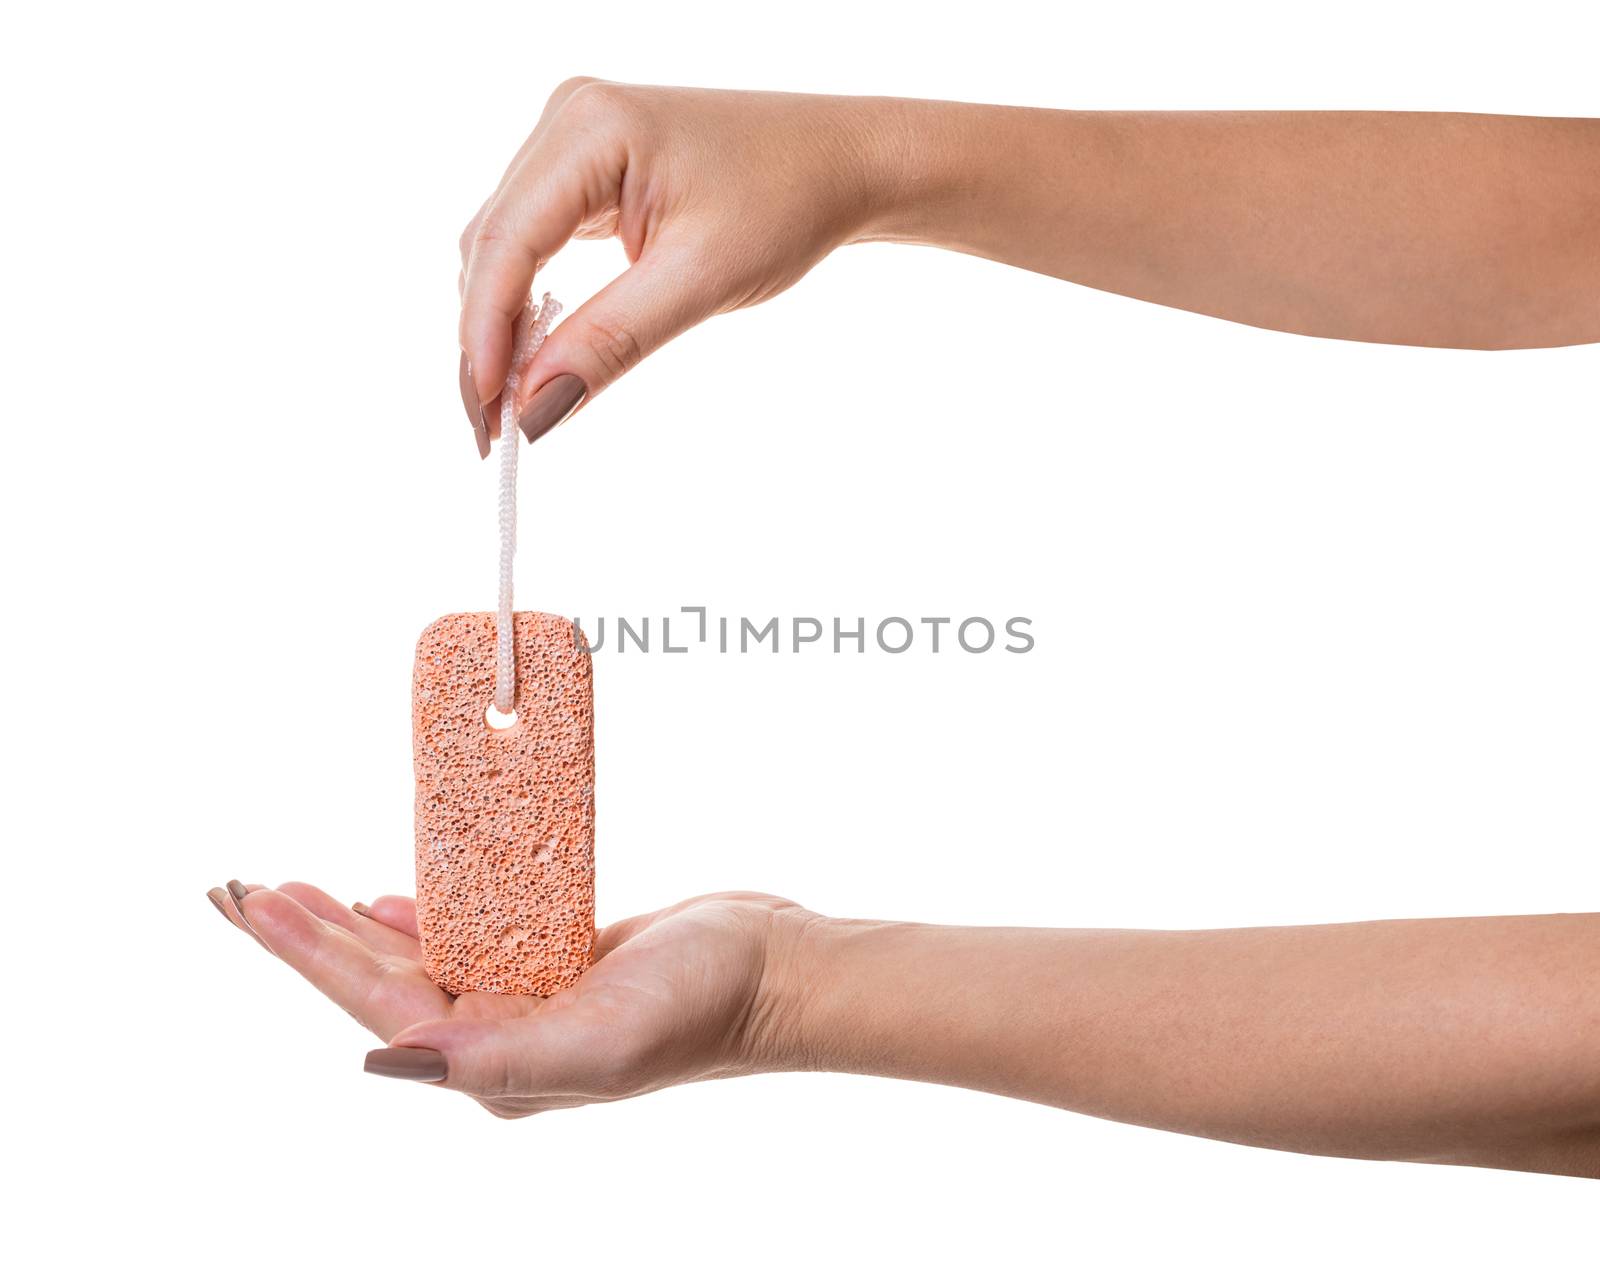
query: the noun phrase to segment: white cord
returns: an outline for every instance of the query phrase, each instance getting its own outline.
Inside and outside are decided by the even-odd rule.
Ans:
[[[504,715],[513,712],[515,683],[515,653],[513,611],[513,574],[516,543],[516,483],[520,442],[515,399],[521,376],[541,347],[561,306],[546,293],[538,308],[525,307],[515,325],[512,363],[501,396],[499,488],[499,600],[497,614],[497,654],[494,707]]]

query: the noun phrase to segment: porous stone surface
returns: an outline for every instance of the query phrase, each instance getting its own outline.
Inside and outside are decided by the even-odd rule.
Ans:
[[[572,984],[590,963],[594,936],[594,773],[592,659],[571,620],[543,613],[515,614],[515,723],[502,731],[490,727],[485,716],[494,692],[496,632],[493,612],[443,616],[424,631],[416,649],[413,696],[417,910],[423,961],[429,976],[446,991],[549,995]]]

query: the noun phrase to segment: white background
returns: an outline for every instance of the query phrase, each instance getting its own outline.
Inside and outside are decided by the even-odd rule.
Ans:
[[[493,464],[478,464],[456,393],[456,236],[564,76],[1093,107],[1405,108],[1595,114],[1600,18],[1580,4],[1381,4],[743,5],[35,6],[6,20],[4,553],[7,1138],[29,1256],[150,1247],[165,1255],[832,1255],[1543,1255],[1593,1239],[1594,1190],[1574,1179],[1320,1159],[1211,1144],[928,1085],[784,1076],[717,1083],[506,1125],[454,1095],[362,1075],[370,1036],[219,919],[203,893],[223,880],[311,880],[348,899],[411,889],[409,670],[414,637],[432,617],[493,602]],[[1600,884],[1600,602],[1596,596],[1599,347],[1485,356],[1296,339],[1141,304],[966,258],[886,245],[845,251],[775,303],[698,329],[643,366],[525,459],[520,603],[587,618],[704,603],[733,615],[1033,617],[1031,655],[597,656],[600,913],[607,920],[719,887],[767,888],[826,912],[961,922],[1186,926],[1593,909]],[[616,244],[574,246],[545,275],[570,307],[622,265]]]

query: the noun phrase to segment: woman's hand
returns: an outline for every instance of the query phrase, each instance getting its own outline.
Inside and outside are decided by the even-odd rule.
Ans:
[[[427,978],[420,961],[414,904],[410,898],[384,896],[359,913],[309,884],[288,884],[274,890],[232,882],[208,895],[230,921],[247,931],[390,1046],[368,1056],[368,1072],[442,1084],[472,1096],[497,1116],[509,1118],[642,1094],[668,1085],[758,1071],[766,1061],[773,992],[766,983],[775,940],[809,917],[784,899],[751,893],[712,894],[611,925],[598,936],[595,962],[575,986],[548,999],[488,994],[448,995]]]
[[[1130,296],[1275,329],[1339,338],[1460,347],[1546,346],[1600,340],[1600,120],[1413,113],[1097,113],[920,101],[632,86],[576,78],[558,88],[499,185],[462,234],[461,391],[483,455],[497,426],[514,325],[538,269],[571,239],[619,237],[632,266],[555,330],[519,388],[515,414],[531,441],[673,337],[711,315],[759,303],[789,287],[835,247],[856,240],[899,240],[958,250]]]
[[[747,893],[715,894],[612,926],[599,936],[596,962],[573,987],[547,1000],[478,994],[451,999],[422,973],[411,900],[385,897],[359,914],[306,884],[255,890],[234,882],[210,895],[222,911],[391,1044],[369,1057],[368,1070],[461,1089],[504,1118],[637,1095],[671,1084],[765,1071],[829,1070],[948,1083],[1140,1124],[1244,1143],[1344,1156],[1473,1164],[1600,1177],[1600,998],[1593,981],[1600,958],[1600,915],[1401,921],[1181,932],[963,927],[821,918],[779,898]]]
[[[546,342],[515,401],[521,427],[533,441],[673,336],[714,314],[760,303],[790,286],[833,249],[867,232],[884,183],[873,154],[877,104],[863,99],[630,86],[579,78],[561,85],[494,192],[462,232],[462,395],[484,454],[501,412],[498,397],[508,372],[514,318],[527,300],[536,269],[573,238],[620,238],[632,266],[560,325]]]

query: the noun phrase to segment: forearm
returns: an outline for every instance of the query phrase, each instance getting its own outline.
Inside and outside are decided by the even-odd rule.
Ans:
[[[890,100],[882,103],[873,127],[883,202],[865,237],[919,242],[968,252],[1136,298],[1280,330],[1367,341],[1488,348],[1568,344],[1600,340],[1600,120],[1449,114],[1333,112],[1096,113]]]
[[[763,1067],[857,1072],[946,1083],[1033,1100],[1108,1118],[1237,1142],[1335,1155],[1493,1165],[1600,1176],[1600,916],[1545,916],[1184,932],[960,928],[797,918],[779,938],[762,1028]]]

